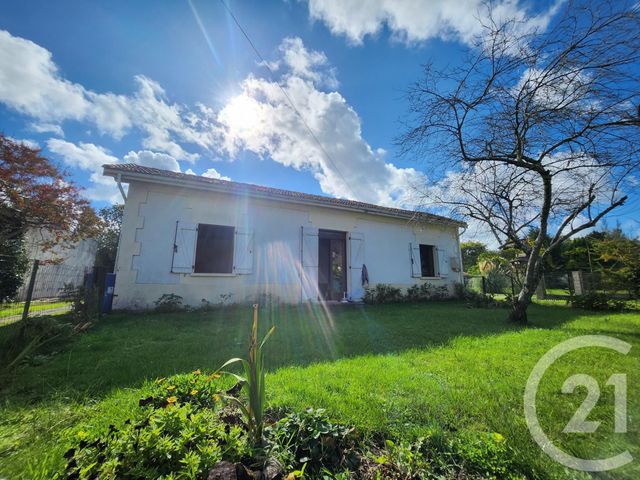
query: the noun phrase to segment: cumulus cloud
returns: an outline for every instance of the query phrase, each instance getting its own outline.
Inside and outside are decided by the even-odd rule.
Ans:
[[[158,83],[144,76],[135,76],[136,91],[131,95],[94,92],[64,78],[52,58],[51,52],[29,40],[14,36],[0,29],[0,101],[12,109],[33,118],[32,129],[39,132],[53,132],[62,137],[61,123],[65,121],[81,121],[93,124],[101,134],[106,134],[118,139],[133,129],[142,131],[144,148],[165,152],[180,160],[195,161],[200,155],[188,152],[177,142],[184,142],[207,148],[211,145],[210,129],[205,116],[196,116],[186,107],[169,101]]]
[[[408,204],[412,183],[421,181],[421,175],[413,168],[400,168],[386,161],[384,150],[372,148],[362,136],[360,117],[340,93],[322,91],[314,82],[313,77],[291,66],[277,82],[250,76],[241,84],[241,93],[229,101],[217,115],[218,137],[222,147],[232,158],[242,150],[248,150],[287,166],[312,172],[324,192],[335,196],[388,205]],[[297,54],[304,50],[299,40],[286,39],[279,49],[285,59],[288,46],[294,48]],[[291,106],[288,99],[292,101],[304,121]]]
[[[306,79],[320,85],[324,85],[330,88],[334,89],[338,87],[335,68],[331,67],[325,53],[307,49],[299,37],[288,37],[283,40],[278,49],[281,59],[266,64],[273,70],[278,70],[283,66],[289,69],[291,75]]]
[[[47,148],[52,152],[60,156],[65,165],[82,170],[90,172],[89,178],[91,185],[85,192],[88,197],[93,200],[115,202],[119,201],[119,194],[116,186],[112,179],[102,175],[102,165],[109,163],[118,163],[119,159],[109,153],[106,149],[91,143],[85,143],[81,142],[77,144],[56,138],[52,138],[47,141]]]
[[[393,38],[401,42],[410,43],[425,41],[433,38],[454,39],[472,45],[483,32],[482,22],[488,20],[488,2],[481,0],[431,0],[427,1],[403,0],[308,0],[308,5],[310,17],[326,24],[333,34],[344,36],[355,44],[361,44],[367,36],[374,36],[385,27],[389,30]],[[493,11],[493,18],[499,22],[508,19],[516,19],[521,30],[531,30],[537,28],[545,28],[562,1],[557,1],[545,11],[536,15],[531,13],[523,3],[517,0],[500,0],[492,3]]]
[[[230,181],[230,177],[224,176],[219,173],[215,168],[209,168],[201,175],[204,177],[223,180]]]
[[[137,151],[139,152],[132,151],[128,152],[123,158],[124,163],[132,163],[145,166],[177,172],[180,172],[180,166],[175,158],[167,154],[155,152],[147,150]]]

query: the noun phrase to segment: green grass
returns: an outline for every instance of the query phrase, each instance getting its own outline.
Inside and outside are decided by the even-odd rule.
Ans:
[[[531,306],[529,328],[505,324],[506,310],[469,309],[458,303],[438,303],[426,305],[338,306],[329,310],[286,307],[260,313],[263,328],[274,322],[277,330],[267,346],[266,361],[272,372],[266,378],[270,406],[323,407],[337,420],[353,424],[365,434],[412,438],[433,430],[447,430],[454,434],[478,431],[502,433],[512,447],[515,461],[531,478],[583,478],[551,461],[530,438],[523,416],[523,389],[531,369],[547,350],[563,340],[583,334],[609,334],[635,345],[627,356],[597,349],[574,352],[559,360],[545,376],[538,398],[541,422],[551,438],[574,455],[597,458],[628,448],[636,459],[640,458],[640,313],[614,314],[583,312],[562,306],[560,301]],[[230,357],[245,353],[250,323],[250,309],[231,309],[206,313],[149,315],[115,314],[105,318],[97,327],[39,366],[25,366],[0,379],[0,478],[51,478],[51,471],[62,464],[61,456],[79,430],[101,428],[124,421],[136,407],[145,380],[200,368],[214,369]],[[560,432],[584,397],[582,389],[569,396],[559,393],[565,378],[576,373],[588,373],[598,379],[603,396],[590,417],[604,422],[595,435],[567,434]],[[629,434],[613,434],[613,392],[605,383],[611,372],[628,373]],[[632,464],[598,478],[640,479],[639,462]],[[9,335],[16,325],[0,326],[0,348]]]
[[[70,308],[72,303],[68,301],[42,302],[38,301],[31,302],[31,304],[29,309],[30,313],[40,312],[48,310],[56,309],[65,307]],[[22,314],[24,306],[24,302],[0,304],[0,319],[3,318]]]

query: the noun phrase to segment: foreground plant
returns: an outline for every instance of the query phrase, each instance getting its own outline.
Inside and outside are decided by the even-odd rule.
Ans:
[[[253,320],[249,348],[249,359],[233,358],[224,363],[219,370],[220,371],[231,365],[238,363],[243,364],[244,376],[228,372],[223,372],[235,377],[238,381],[247,398],[246,402],[232,393],[234,388],[222,397],[238,406],[245,417],[251,437],[256,445],[261,444],[263,440],[265,402],[265,375],[263,346],[274,331],[276,326],[271,327],[260,343],[258,343],[258,304],[253,304]]]

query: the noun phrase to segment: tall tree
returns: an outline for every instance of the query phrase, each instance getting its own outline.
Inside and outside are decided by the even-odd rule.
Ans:
[[[515,247],[527,256],[521,291],[515,297],[510,319],[519,322],[527,322],[526,311],[541,276],[545,260],[565,241],[579,232],[594,226],[607,214],[625,203],[628,178],[639,169],[640,129],[640,18],[637,4],[622,2],[568,2],[546,31],[525,30],[524,24],[511,20],[499,21],[492,17],[486,25],[486,32],[459,67],[440,69],[426,64],[423,78],[409,91],[410,109],[407,129],[399,141],[405,153],[411,152],[427,158],[446,173],[438,176],[435,168],[431,178],[438,182],[425,187],[425,200],[486,226],[502,247]],[[531,243],[527,234],[533,227],[537,233]]]
[[[484,243],[476,241],[470,241],[466,242],[462,242],[460,246],[461,248],[462,260],[464,272],[471,273],[479,273],[478,264],[478,260],[481,254],[487,253],[487,247]]]
[[[52,234],[55,242],[65,241],[73,242],[83,238],[94,236],[98,232],[99,222],[94,210],[86,199],[82,198],[80,188],[71,181],[66,173],[59,169],[41,154],[39,150],[0,134],[0,240],[15,240],[21,238],[28,229],[33,228],[45,229]]]

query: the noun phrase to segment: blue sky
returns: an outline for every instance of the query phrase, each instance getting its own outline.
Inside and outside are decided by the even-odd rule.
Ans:
[[[293,1],[231,1],[227,3],[271,67],[271,71],[262,64],[219,0],[177,1],[6,1],[0,19],[0,115],[0,128],[7,136],[36,142],[48,156],[66,167],[97,207],[118,199],[115,185],[100,176],[100,163],[130,161],[159,167],[308,192],[349,197],[376,203],[404,203],[406,184],[420,179],[422,164],[398,157],[393,140],[403,130],[399,122],[407,108],[403,91],[420,76],[422,63],[455,64],[477,28],[478,2],[429,2],[417,14],[403,1],[338,2],[327,0]],[[551,5],[510,2],[499,3],[508,13],[544,23],[551,19]],[[282,86],[332,158],[328,159],[283,97]],[[637,223],[637,200],[617,217],[632,230]]]

